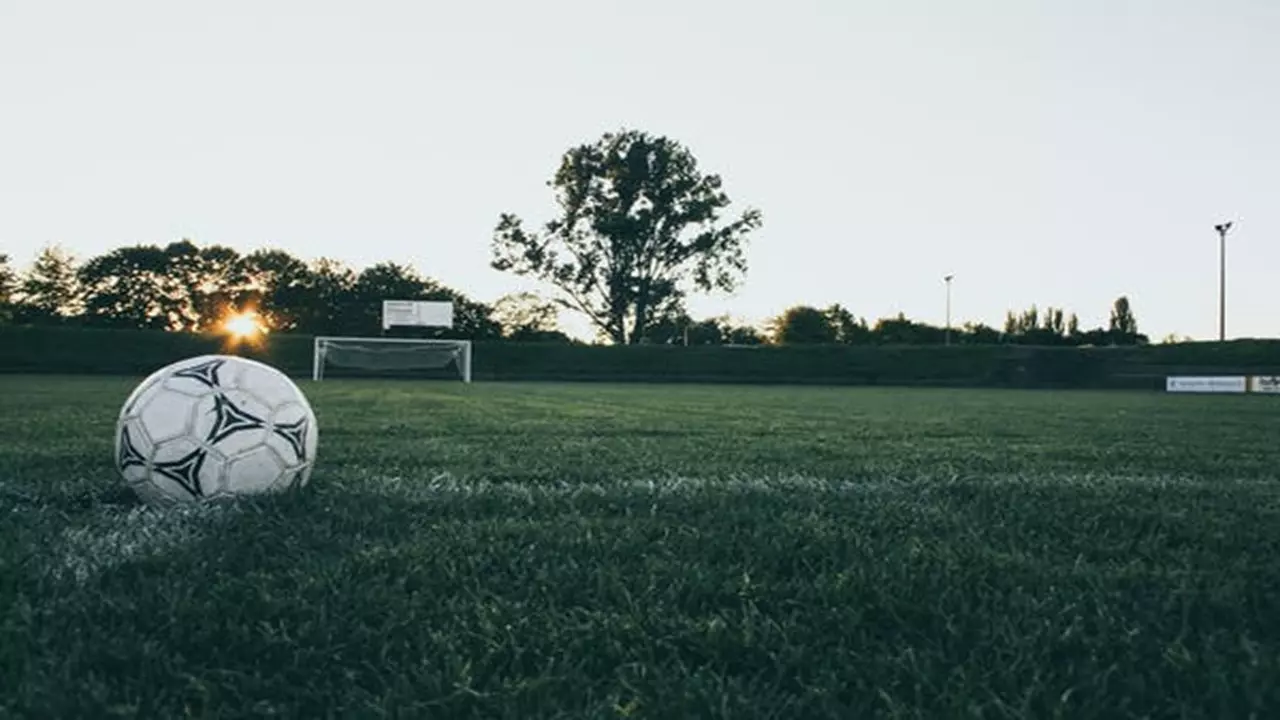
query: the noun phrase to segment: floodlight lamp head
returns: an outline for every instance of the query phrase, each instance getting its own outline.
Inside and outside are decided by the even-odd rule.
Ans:
[[[1220,234],[1226,234],[1230,229],[1232,225],[1232,221],[1228,221],[1228,222],[1216,225],[1215,226],[1215,230]]]
[[[949,282],[951,282],[955,275],[951,274],[947,274],[949,275],[944,276],[944,281]]]

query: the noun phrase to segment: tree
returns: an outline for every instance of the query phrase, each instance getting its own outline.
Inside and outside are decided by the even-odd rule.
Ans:
[[[199,247],[190,240],[184,239],[164,246],[140,245],[119,248],[90,260],[78,272],[84,295],[86,321],[95,325],[160,329],[193,332],[208,331],[216,328],[230,310],[238,306],[247,291],[248,279],[238,251],[224,246]]]
[[[502,296],[492,306],[492,318],[501,327],[503,336],[508,339],[520,341],[568,341],[568,336],[561,332],[558,325],[559,310],[557,304],[545,300],[535,293],[527,292],[520,292]]]
[[[18,286],[16,272],[9,266],[9,255],[0,253],[0,322],[8,322],[12,315],[12,303]]]
[[[963,326],[958,339],[960,343],[983,344],[999,344],[1002,339],[1002,334],[999,330],[981,323],[966,322]]]
[[[725,340],[726,344],[735,345],[760,345],[765,343],[766,339],[762,333],[756,328],[751,326],[744,325],[742,326],[730,326],[725,335]]]
[[[1132,312],[1127,296],[1121,296],[1115,300],[1109,317],[1108,332],[1116,344],[1134,344],[1140,341],[1137,322]]]
[[[19,285],[17,315],[23,320],[37,323],[44,322],[61,321],[79,314],[83,308],[81,288],[77,273],[77,259],[59,246],[53,245],[44,248],[38,255],[32,266]]]
[[[342,308],[339,314],[340,330],[334,329],[344,335],[377,335],[381,330],[382,303],[386,300],[426,300],[432,288],[424,278],[414,268],[392,262],[384,262],[367,267],[357,275],[342,303]]]
[[[155,245],[137,245],[117,249],[91,259],[80,268],[78,275],[84,293],[85,317],[88,323],[101,326],[164,329],[176,329],[182,325],[177,317],[180,313],[177,300],[171,296],[173,283],[167,276],[169,259],[164,250]]]
[[[305,310],[304,306],[310,281],[310,269],[305,262],[281,250],[258,250],[240,259],[238,271],[244,280],[244,287],[237,300],[238,309],[250,309],[258,313],[268,327],[278,331],[288,331],[296,329]]]
[[[724,343],[729,329],[727,317],[714,317],[696,321],[686,313],[681,312],[673,315],[669,314],[655,320],[646,331],[644,342],[655,344],[690,345],[716,345]]]
[[[905,314],[900,312],[896,317],[879,319],[870,334],[877,342],[887,344],[917,345],[926,344],[942,344],[945,339],[945,329],[922,323],[918,323],[906,318]]]
[[[341,333],[344,320],[350,317],[351,298],[358,276],[354,270],[342,262],[328,258],[320,258],[309,265],[307,273],[290,294],[291,308],[296,318],[295,330],[314,335],[328,335]]]
[[[1069,316],[1064,309],[1047,306],[1042,313],[1035,304],[1018,315],[1012,312],[1007,313],[1004,330],[1006,341],[1018,344],[1050,346],[1058,346],[1076,344],[1080,337],[1078,318],[1073,312]]]
[[[869,341],[870,331],[864,319],[855,319],[851,312],[839,304],[835,304],[828,307],[824,312],[834,332],[836,342],[844,344],[855,344]]]
[[[239,309],[247,293],[248,277],[238,252],[232,248],[218,245],[200,247],[185,239],[166,246],[163,251],[166,259],[166,266],[163,276],[165,313],[169,319],[168,329],[192,331],[208,331],[216,328],[230,311]]]
[[[832,325],[828,314],[814,307],[801,305],[790,308],[772,322],[772,333],[774,342],[784,345],[801,344],[815,344],[834,343],[837,338],[836,328]]]
[[[640,342],[655,319],[678,308],[689,291],[733,290],[747,269],[744,251],[747,235],[761,225],[761,212],[749,208],[735,221],[720,225],[721,213],[731,204],[718,175],[703,175],[690,151],[675,141],[637,131],[625,130],[568,150],[549,185],[554,188],[561,215],[539,232],[527,232],[517,215],[502,213],[493,237],[491,265],[498,270],[536,278],[558,289],[557,303],[583,314],[615,344]]]
[[[454,324],[452,328],[433,330],[429,334],[434,337],[477,340],[494,340],[503,338],[502,327],[492,318],[492,308],[486,304],[471,298],[459,291],[428,278],[425,300],[452,301],[454,308]]]

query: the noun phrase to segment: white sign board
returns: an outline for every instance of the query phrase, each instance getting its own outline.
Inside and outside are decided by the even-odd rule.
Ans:
[[[1280,394],[1280,376],[1251,376],[1249,379],[1249,391],[1255,393],[1276,394]]]
[[[1171,376],[1166,378],[1166,390],[1170,392],[1193,393],[1244,393],[1248,391],[1248,379],[1244,376],[1201,376],[1195,377],[1189,376],[1177,377]]]
[[[445,301],[383,300],[382,325],[384,330],[394,326],[445,327],[452,327],[454,318],[453,303]]]

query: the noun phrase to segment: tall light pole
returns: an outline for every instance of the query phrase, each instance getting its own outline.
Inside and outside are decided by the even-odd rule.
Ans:
[[[946,323],[945,344],[950,346],[951,342],[951,285],[954,275],[950,274],[943,277],[946,284]]]
[[[1219,342],[1225,342],[1225,307],[1226,295],[1225,286],[1226,282],[1225,263],[1225,238],[1233,223],[1229,221],[1214,226],[1220,238],[1220,266],[1219,289]]]

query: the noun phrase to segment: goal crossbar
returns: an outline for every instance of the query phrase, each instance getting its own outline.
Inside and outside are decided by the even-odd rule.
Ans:
[[[390,346],[394,348],[406,348],[410,346],[430,347],[456,350],[453,357],[456,361],[464,382],[468,383],[472,382],[472,344],[470,340],[368,337],[320,336],[314,339],[313,354],[313,381],[321,381],[324,377],[324,368],[333,348],[352,350],[362,347],[368,352],[388,352],[370,349],[377,346]]]

